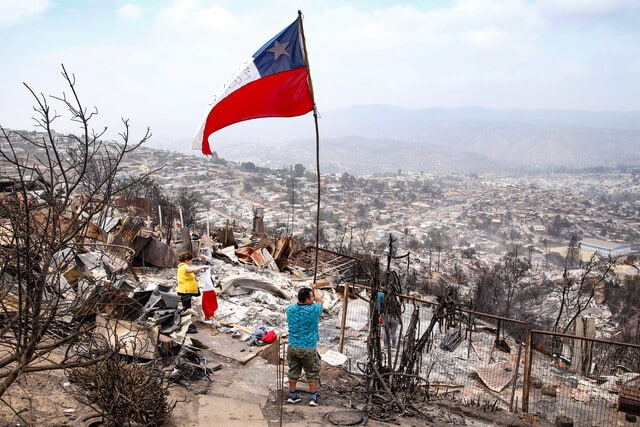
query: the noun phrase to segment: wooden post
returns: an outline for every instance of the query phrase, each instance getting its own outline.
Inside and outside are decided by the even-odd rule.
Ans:
[[[584,341],[580,339],[571,339],[571,364],[569,368],[569,372],[576,373],[581,373],[583,368],[582,363],[583,357]],[[581,337],[585,336],[583,317],[576,317],[574,324],[574,335]]]
[[[522,343],[518,339],[518,350],[515,369],[515,373],[514,375],[511,395],[510,402],[510,412],[514,412],[514,408],[513,406],[518,377],[520,360],[521,360],[522,347]]]
[[[341,354],[343,352],[344,342],[344,338],[346,326],[346,320],[348,301],[348,296],[349,284],[345,282],[344,286],[343,297],[343,305],[341,323],[340,331],[339,344],[338,350]]]

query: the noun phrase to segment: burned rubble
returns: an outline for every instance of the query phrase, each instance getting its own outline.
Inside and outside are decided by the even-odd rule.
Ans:
[[[109,219],[102,228],[95,225],[73,255],[73,264],[63,272],[69,302],[73,307],[74,316],[69,322],[87,322],[93,327],[93,331],[123,355],[149,361],[164,359],[170,360],[165,369],[169,381],[196,380],[207,378],[216,367],[210,366],[200,354],[202,344],[188,333],[190,325],[196,323],[202,327],[215,327],[219,333],[229,334],[248,347],[260,346],[263,334],[272,329],[280,336],[286,331],[283,309],[292,301],[297,287],[310,283],[314,276],[316,248],[298,247],[294,239],[283,238],[275,242],[248,234],[235,236],[230,229],[218,230],[212,238],[194,235],[184,228],[174,245],[162,242],[144,220],[134,217],[125,217],[119,220]],[[458,354],[469,353],[469,349],[495,363],[486,365],[471,364],[479,380],[475,389],[484,387],[499,394],[514,379],[515,348],[519,347],[511,338],[505,339],[507,351],[498,348],[501,342],[490,340],[491,333],[475,333],[473,342],[464,334],[445,325],[440,333],[424,334],[423,338],[439,343],[435,350]],[[197,304],[190,310],[182,311],[175,290],[175,254],[183,249],[197,253],[201,242],[213,250],[207,274],[200,273],[199,281],[213,279],[220,303],[214,319],[204,319]],[[322,345],[333,348],[339,338],[337,328],[343,304],[340,280],[359,264],[357,259],[325,250],[318,250],[317,280],[325,281],[325,317],[333,320],[321,323]],[[433,372],[426,386],[449,390],[453,393],[464,393],[464,386],[454,379],[464,376],[464,369],[452,366],[444,374]],[[417,378],[417,383],[399,384],[409,391],[425,387],[421,373],[406,365],[400,374]],[[410,360],[417,360],[432,345],[416,340]],[[441,319],[460,313],[454,306],[458,303],[445,298],[434,306],[452,309]],[[366,346],[366,333],[378,330],[365,324],[351,329],[349,333],[363,335],[361,345]],[[386,403],[392,413],[395,404],[405,411],[411,398],[400,401],[396,399]],[[552,375],[559,381],[570,381],[570,374],[556,369]],[[631,396],[628,405],[635,405],[633,383],[625,396]],[[584,383],[591,391],[604,389],[603,385]],[[541,383],[541,390],[554,388],[552,384]],[[462,401],[471,401],[475,396],[463,394]],[[385,358],[379,353],[372,363],[379,363]],[[459,325],[465,323],[465,318],[452,319]],[[257,352],[247,352],[247,357],[255,356]],[[382,380],[378,385],[382,390],[386,386]],[[435,309],[432,319],[437,318],[439,311]],[[458,351],[464,342],[466,351]],[[356,296],[356,301],[367,297]],[[407,326],[406,334],[413,329]]]
[[[147,360],[171,357],[174,362],[169,375],[170,380],[198,379],[210,373],[205,361],[198,357],[198,350],[203,345],[188,332],[191,324],[217,328],[219,332],[231,334],[249,345],[263,345],[262,336],[271,329],[279,336],[286,332],[282,312],[295,295],[296,282],[308,284],[313,278],[313,262],[308,248],[299,248],[292,238],[282,238],[275,243],[265,238],[240,237],[239,243],[230,230],[218,230],[212,238],[182,233],[183,240],[177,240],[173,246],[161,241],[141,218],[127,217],[119,220],[109,219],[104,229],[94,226],[74,256],[74,262],[62,274],[72,292],[67,297],[74,306],[75,322],[93,322],[94,333],[100,336],[122,355]],[[217,295],[221,300],[214,318],[205,319],[196,298],[193,309],[183,310],[176,292],[176,253],[185,249],[197,253],[201,242],[213,250],[213,258],[207,262],[209,269],[198,275],[198,281],[213,280]],[[358,260],[321,250],[319,265],[320,277],[330,277],[342,268],[354,265]],[[339,297],[333,293],[326,293],[329,310],[335,307]]]

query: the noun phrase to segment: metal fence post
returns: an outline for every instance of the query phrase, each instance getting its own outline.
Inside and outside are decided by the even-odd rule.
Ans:
[[[531,346],[532,340],[532,333],[530,329],[527,329],[526,336],[525,352],[525,356],[523,378],[523,387],[522,404],[522,408],[524,413],[529,413],[529,399],[530,383],[532,360],[532,350]]]

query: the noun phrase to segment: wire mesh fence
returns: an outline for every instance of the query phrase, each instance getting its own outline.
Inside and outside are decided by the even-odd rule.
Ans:
[[[640,394],[638,390],[640,355],[640,346],[565,334],[558,334],[542,331],[531,331],[527,341],[531,348],[530,362],[524,367],[529,371],[524,377],[523,393],[524,409],[531,413],[538,413],[547,420],[554,420],[560,418],[572,420],[576,426],[607,426],[626,425],[627,414],[640,415]]]
[[[395,334],[385,318],[379,319],[377,302],[372,300],[370,287],[355,287],[351,293],[357,297],[347,300],[341,328],[341,350],[348,358],[346,368],[352,372],[370,374],[372,354],[379,350],[381,360],[379,370],[389,378],[411,375],[419,377],[421,386],[410,390],[426,394],[426,398],[447,396],[464,404],[495,410],[522,412],[556,423],[560,420],[572,420],[575,426],[617,425],[625,421],[625,412],[632,414],[640,409],[640,400],[633,400],[638,387],[628,383],[625,399],[625,383],[638,378],[640,358],[640,346],[538,331],[530,331],[524,322],[448,306],[443,299],[433,300],[397,295],[402,307]]]

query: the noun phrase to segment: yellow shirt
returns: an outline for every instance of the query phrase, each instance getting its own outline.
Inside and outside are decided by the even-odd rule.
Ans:
[[[178,264],[177,273],[177,279],[178,283],[177,290],[178,293],[194,294],[198,294],[198,284],[194,273],[185,271],[187,264],[183,262]]]

